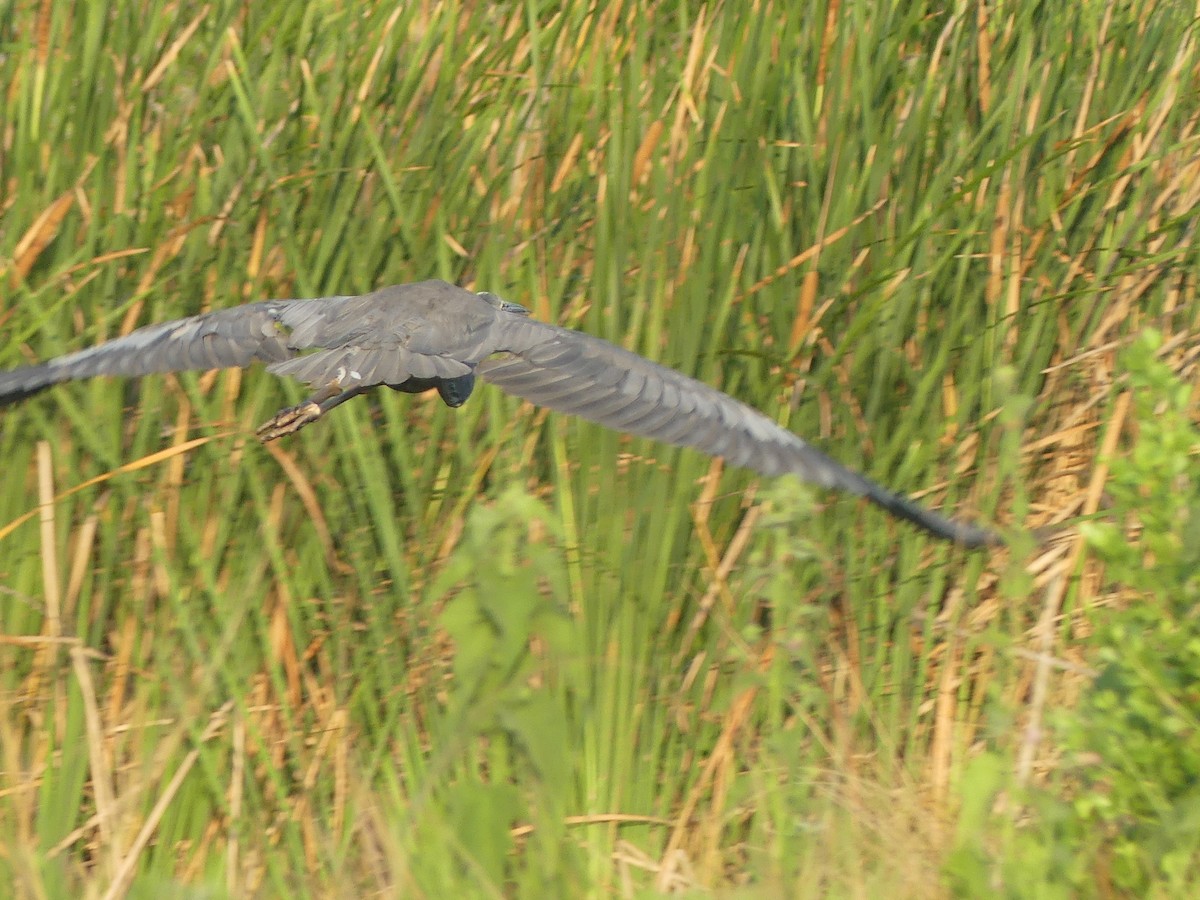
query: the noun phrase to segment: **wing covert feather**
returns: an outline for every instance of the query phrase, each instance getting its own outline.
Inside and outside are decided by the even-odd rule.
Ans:
[[[650,361],[599,338],[531,320],[505,323],[501,343],[505,354],[480,361],[476,371],[480,377],[517,396],[557,411],[577,415],[596,424],[725,457],[737,453],[743,464],[766,475],[797,474],[822,487],[845,487],[839,473],[826,465],[826,460],[808,456],[811,449],[803,440],[754,409],[704,383]],[[775,450],[788,450],[791,456],[785,463]]]

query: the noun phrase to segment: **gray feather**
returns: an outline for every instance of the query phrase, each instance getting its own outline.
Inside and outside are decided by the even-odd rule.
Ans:
[[[971,546],[1001,543],[998,536],[987,530],[944,518],[844,467],[758,411],[705,384],[596,337],[531,320],[511,318],[496,329],[499,356],[479,362],[476,373],[486,381],[538,405],[579,416],[597,424],[671,444],[696,449],[768,476],[791,474],[811,483],[861,496],[938,535]]]
[[[504,355],[482,361],[475,370],[482,379],[531,402],[622,431],[727,457],[736,452],[742,465],[768,476],[792,472],[820,486],[848,488],[839,466],[830,467],[825,459],[807,454],[808,444],[758,411],[701,382],[650,361],[599,338],[531,320],[505,322],[499,342],[503,345]],[[786,458],[776,451],[787,450]]]
[[[141,329],[110,342],[38,365],[0,373],[0,405],[14,402],[62,381],[101,375],[139,376],[158,372],[239,367],[262,361],[272,373],[306,382],[317,390],[303,411],[286,410],[265,426],[267,440],[288,433],[371,387],[383,385],[413,393],[436,389],[449,406],[458,406],[471,395],[476,374],[520,398],[615,429],[708,453],[768,476],[792,474],[812,483],[860,495],[939,536],[974,546],[1001,542],[995,533],[941,517],[842,466],[760,412],[703,383],[590,335],[530,320],[525,309],[490,294],[474,294],[443,281],[389,287],[361,296],[259,302]]]
[[[139,329],[126,336],[37,365],[0,373],[0,405],[5,405],[60,382],[97,376],[139,376],[164,372],[248,366],[257,361],[270,362],[287,359],[295,354],[279,324],[281,315],[293,301],[266,301]]]

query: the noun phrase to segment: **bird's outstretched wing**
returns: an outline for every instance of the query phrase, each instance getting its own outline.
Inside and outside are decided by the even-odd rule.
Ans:
[[[43,363],[0,373],[0,406],[13,403],[63,381],[99,376],[139,376],[163,372],[243,367],[257,361],[276,363],[291,359],[298,352],[289,342],[288,330],[281,325],[281,318],[290,305],[304,302],[282,300],[259,302],[162,324],[147,326],[105,343]]]
[[[307,300],[271,300],[243,305],[135,330],[126,336],[36,365],[0,372],[0,407],[15,402],[61,382],[97,376],[139,376],[165,372],[243,367],[263,361],[270,372],[322,387],[335,380],[345,389],[462,378],[471,375],[472,365],[433,351],[418,339],[431,322],[430,310],[457,303],[459,308],[492,310],[470,293],[441,282],[394,286],[363,296],[338,296]],[[448,325],[460,324],[465,333],[467,316],[446,315]]]
[[[941,537],[971,546],[1002,543],[999,536],[990,531],[942,517],[842,466],[760,412],[703,383],[592,336],[532,320],[513,318],[497,323],[496,345],[501,354],[481,361],[476,371],[481,378],[519,397],[560,412],[569,413],[610,428],[723,457],[730,463],[770,476],[793,474],[812,484],[857,494]]]

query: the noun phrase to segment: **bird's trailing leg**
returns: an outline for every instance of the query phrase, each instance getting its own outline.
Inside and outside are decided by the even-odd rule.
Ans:
[[[338,379],[329,383],[298,405],[281,410],[271,419],[258,428],[256,432],[259,439],[265,443],[295,432],[320,418],[334,408],[368,389],[361,386],[342,391]]]

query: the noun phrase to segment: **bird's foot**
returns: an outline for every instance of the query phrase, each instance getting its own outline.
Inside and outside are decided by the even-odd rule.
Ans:
[[[319,419],[325,411],[320,404],[311,400],[307,400],[299,405],[282,410],[271,419],[258,428],[256,432],[258,439],[264,443],[294,433],[306,425]]]

